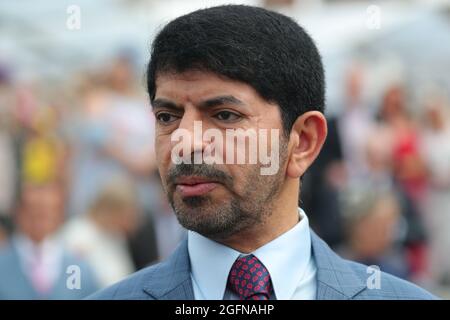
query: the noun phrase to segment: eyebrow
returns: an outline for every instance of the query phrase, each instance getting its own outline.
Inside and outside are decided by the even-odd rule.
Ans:
[[[205,100],[201,102],[198,106],[199,108],[203,109],[215,107],[225,105],[234,105],[243,106],[246,104],[232,95],[226,95],[224,96],[220,96]],[[177,111],[182,111],[183,107],[169,100],[163,98],[159,98],[154,100],[151,104],[152,105],[152,109],[161,108],[171,109]]]
[[[156,109],[157,108],[162,108],[171,109],[177,111],[181,111],[183,110],[182,106],[179,105],[169,100],[162,98],[158,98],[160,99],[155,99],[155,100],[151,102],[152,110]]]
[[[246,104],[232,95],[227,95],[225,96],[220,96],[209,99],[200,103],[199,106],[201,108],[210,108],[218,106],[227,105],[235,105],[242,106]]]

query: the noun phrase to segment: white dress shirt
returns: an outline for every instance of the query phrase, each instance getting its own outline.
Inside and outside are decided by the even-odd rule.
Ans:
[[[33,276],[33,272],[36,267],[40,267],[41,276],[45,281],[50,291],[53,286],[62,272],[64,251],[59,238],[57,235],[47,237],[47,238],[38,244],[35,243],[26,236],[22,234],[17,234],[13,237],[13,241],[16,247],[20,261],[22,270],[32,283],[34,282]],[[39,250],[41,258],[38,258],[37,253]]]
[[[311,253],[311,240],[308,219],[304,211],[299,208],[301,219],[294,227],[270,242],[252,252],[264,265],[269,272],[272,282],[276,299],[281,300],[314,300],[316,296],[316,266]],[[230,270],[235,260],[244,254],[207,238],[195,232],[188,231],[188,249],[191,266],[191,277],[193,285],[195,300],[235,300],[239,297],[227,288],[227,281]]]

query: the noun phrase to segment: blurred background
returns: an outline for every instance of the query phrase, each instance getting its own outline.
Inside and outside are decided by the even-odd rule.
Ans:
[[[145,70],[152,38],[171,19],[197,9],[220,4],[239,3],[266,7],[293,16],[314,38],[323,57],[327,80],[327,117],[329,121],[329,136],[322,152],[303,180],[300,205],[308,215],[313,229],[344,257],[377,266],[382,270],[417,283],[443,298],[450,297],[450,1],[250,0],[246,1],[120,0],[30,1],[0,1],[0,299],[79,299],[169,255],[184,234],[162,192],[156,167],[153,143],[154,123],[145,89]]]

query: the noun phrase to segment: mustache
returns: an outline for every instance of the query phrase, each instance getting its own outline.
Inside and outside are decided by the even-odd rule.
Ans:
[[[174,185],[177,178],[181,176],[197,176],[202,178],[214,180],[227,186],[232,186],[233,178],[228,174],[214,167],[214,165],[204,164],[192,164],[182,163],[176,165],[169,170],[167,176],[167,183],[172,186]]]

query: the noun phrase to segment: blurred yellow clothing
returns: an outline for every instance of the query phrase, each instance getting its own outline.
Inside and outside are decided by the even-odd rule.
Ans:
[[[23,164],[22,171],[24,180],[28,182],[40,183],[52,180],[56,177],[57,172],[58,150],[56,142],[49,138],[43,137],[38,137],[30,140],[25,144],[23,152]]]

